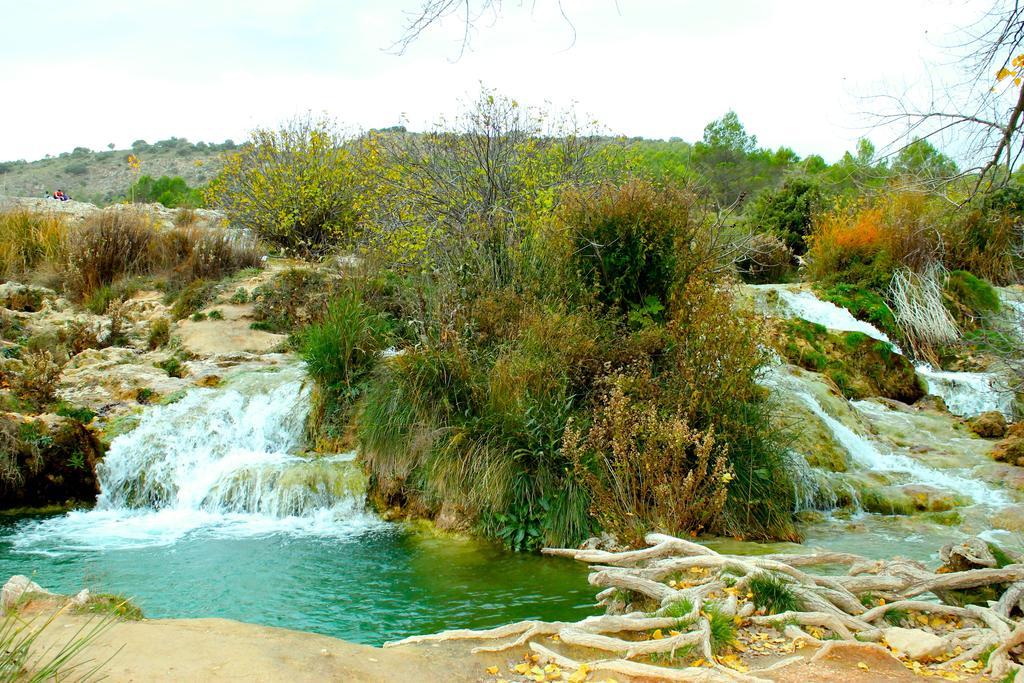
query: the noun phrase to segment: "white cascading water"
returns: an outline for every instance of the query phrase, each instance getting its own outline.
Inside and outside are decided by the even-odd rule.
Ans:
[[[795,291],[784,285],[769,285],[753,285],[752,288],[776,292],[788,312],[797,317],[822,325],[832,330],[860,332],[870,337],[891,344],[897,353],[903,353],[884,332],[867,322],[856,319],[847,309],[817,298],[812,292],[800,290]]]
[[[916,367],[917,374],[925,381],[928,392],[943,399],[950,412],[961,417],[973,417],[985,412],[998,411],[1011,418],[1014,398],[1013,393],[1002,388],[1000,377],[994,373],[952,372],[936,370],[925,363]],[[846,309],[819,299],[811,292],[802,290],[795,291],[786,285],[756,285],[754,289],[776,292],[788,313],[833,330],[862,332],[875,339],[892,343],[886,334],[869,323],[858,320]],[[893,343],[893,350],[902,355],[902,350]],[[1019,305],[1024,310],[1024,303]]]
[[[941,490],[952,491],[970,498],[975,502],[995,506],[1004,505],[1009,502],[1005,494],[976,479],[933,468],[908,456],[890,452],[884,454],[868,439],[858,434],[825,411],[814,396],[804,390],[796,390],[795,393],[826,426],[835,439],[849,454],[855,463],[870,471],[898,474],[908,479],[904,483],[928,485]]]
[[[1009,418],[1013,415],[1014,392],[1001,388],[1002,380],[996,373],[937,371],[925,363],[915,368],[918,375],[923,378],[927,386],[928,393],[941,397],[950,412],[961,417],[973,417],[985,412],[997,411]]]
[[[280,532],[313,533],[319,535],[348,534],[378,522],[364,511],[364,481],[350,454],[309,459],[295,453],[301,449],[309,399],[302,366],[293,364],[276,371],[249,372],[231,380],[224,388],[194,388],[176,403],[147,408],[135,430],[115,438],[103,462],[97,468],[101,491],[96,508],[46,520],[19,537],[18,546],[54,546],[55,536],[76,547],[119,547],[171,543],[189,532],[206,532],[221,535],[247,535]]]

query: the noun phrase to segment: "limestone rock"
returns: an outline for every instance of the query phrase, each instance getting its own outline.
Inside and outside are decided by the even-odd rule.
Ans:
[[[1007,424],[1004,416],[1000,412],[992,411],[981,414],[969,421],[969,426],[972,431],[979,436],[985,438],[1001,438],[1006,434],[1007,428]]]
[[[6,582],[0,591],[0,613],[5,612],[16,604],[25,593],[39,593],[47,595],[53,595],[51,593],[32,581],[27,577],[23,575],[14,575]]]
[[[920,630],[893,627],[882,630],[883,636],[891,649],[900,655],[916,661],[929,661],[935,659],[945,653],[947,649],[947,644],[945,640],[937,635]]]
[[[1013,425],[1008,429],[1004,438],[996,444],[992,452],[993,458],[997,461],[1006,463],[1017,466],[1024,466],[1024,422],[1020,422]]]
[[[0,283],[0,307],[19,312],[36,312],[42,310],[46,303],[57,298],[56,293],[51,289],[12,282]]]

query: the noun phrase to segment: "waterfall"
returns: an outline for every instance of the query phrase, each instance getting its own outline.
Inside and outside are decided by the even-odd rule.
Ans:
[[[114,439],[104,460],[96,467],[101,490],[95,509],[46,520],[19,536],[20,547],[53,546],[56,535],[68,547],[133,547],[139,545],[172,543],[186,533],[245,535],[284,532],[330,535],[350,532],[380,523],[364,511],[365,479],[350,454],[311,458],[300,454],[310,399],[302,365],[297,364],[274,370],[243,373],[218,388],[194,388],[174,404],[146,407],[136,428]]]
[[[1014,398],[1013,392],[999,387],[1004,381],[994,373],[966,372],[953,372],[937,370],[926,364],[916,366],[916,372],[925,380],[928,393],[941,397],[950,412],[961,417],[972,417],[985,412],[997,411],[1012,419]]]
[[[832,330],[860,332],[870,337],[891,344],[897,353],[902,353],[898,346],[883,332],[871,324],[857,319],[846,309],[818,298],[812,292],[799,290],[795,291],[783,285],[754,285],[753,288],[776,292],[788,312],[794,316],[821,325]]]
[[[825,411],[816,398],[805,390],[795,390],[795,395],[824,423],[836,440],[849,454],[855,463],[868,471],[898,474],[908,479],[906,483],[925,484],[941,490],[952,491],[970,498],[975,502],[998,506],[1009,502],[1004,493],[987,485],[979,480],[936,469],[905,455],[893,453],[883,453],[868,439],[858,434]]]
[[[916,366],[916,373],[925,381],[928,393],[938,396],[943,399],[950,412],[958,416],[967,418],[991,411],[1002,412],[1008,419],[1013,417],[1014,393],[1002,388],[1003,380],[997,373],[952,372],[937,370],[926,364]],[[902,355],[902,350],[883,332],[869,323],[857,319],[846,309],[819,299],[810,291],[795,290],[788,285],[750,285],[756,291],[771,291],[777,294],[786,313],[824,326],[832,330],[861,332],[873,338],[893,344],[893,350]],[[1004,302],[1016,311],[1024,311],[1024,303],[1004,296]]]

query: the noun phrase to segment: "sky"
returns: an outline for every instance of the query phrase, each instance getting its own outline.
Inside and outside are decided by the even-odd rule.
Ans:
[[[921,91],[954,70],[950,34],[992,6],[985,0],[566,0],[552,0],[505,0],[500,17],[484,16],[471,35],[471,49],[459,56],[464,26],[456,16],[430,29],[401,56],[389,50],[422,0],[164,0],[66,0],[55,7],[23,0],[0,0],[0,160],[41,158],[83,146],[94,149],[125,148],[138,138],[152,142],[174,136],[196,141],[244,140],[254,127],[274,126],[302,112],[325,112],[351,131],[404,123],[414,131],[429,128],[473,98],[483,84],[528,105],[573,106],[581,118],[598,120],[610,133],[657,138],[700,139],[705,124],[732,109],[763,147],[789,146],[802,156],[816,153],[834,161],[866,135],[882,146],[892,134],[871,127],[872,95]]]

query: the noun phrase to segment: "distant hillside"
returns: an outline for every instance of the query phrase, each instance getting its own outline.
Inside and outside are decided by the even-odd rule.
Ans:
[[[193,143],[181,138],[172,138],[152,144],[140,140],[133,144],[132,149],[120,150],[94,151],[81,147],[58,156],[31,162],[19,161],[0,162],[0,195],[38,197],[59,188],[64,190],[75,199],[101,205],[107,204],[125,195],[135,176],[127,161],[129,154],[135,154],[142,162],[138,175],[147,175],[157,178],[163,175],[182,177],[191,187],[202,186],[209,182],[221,168],[221,154],[235,147],[231,140],[219,144]]]

